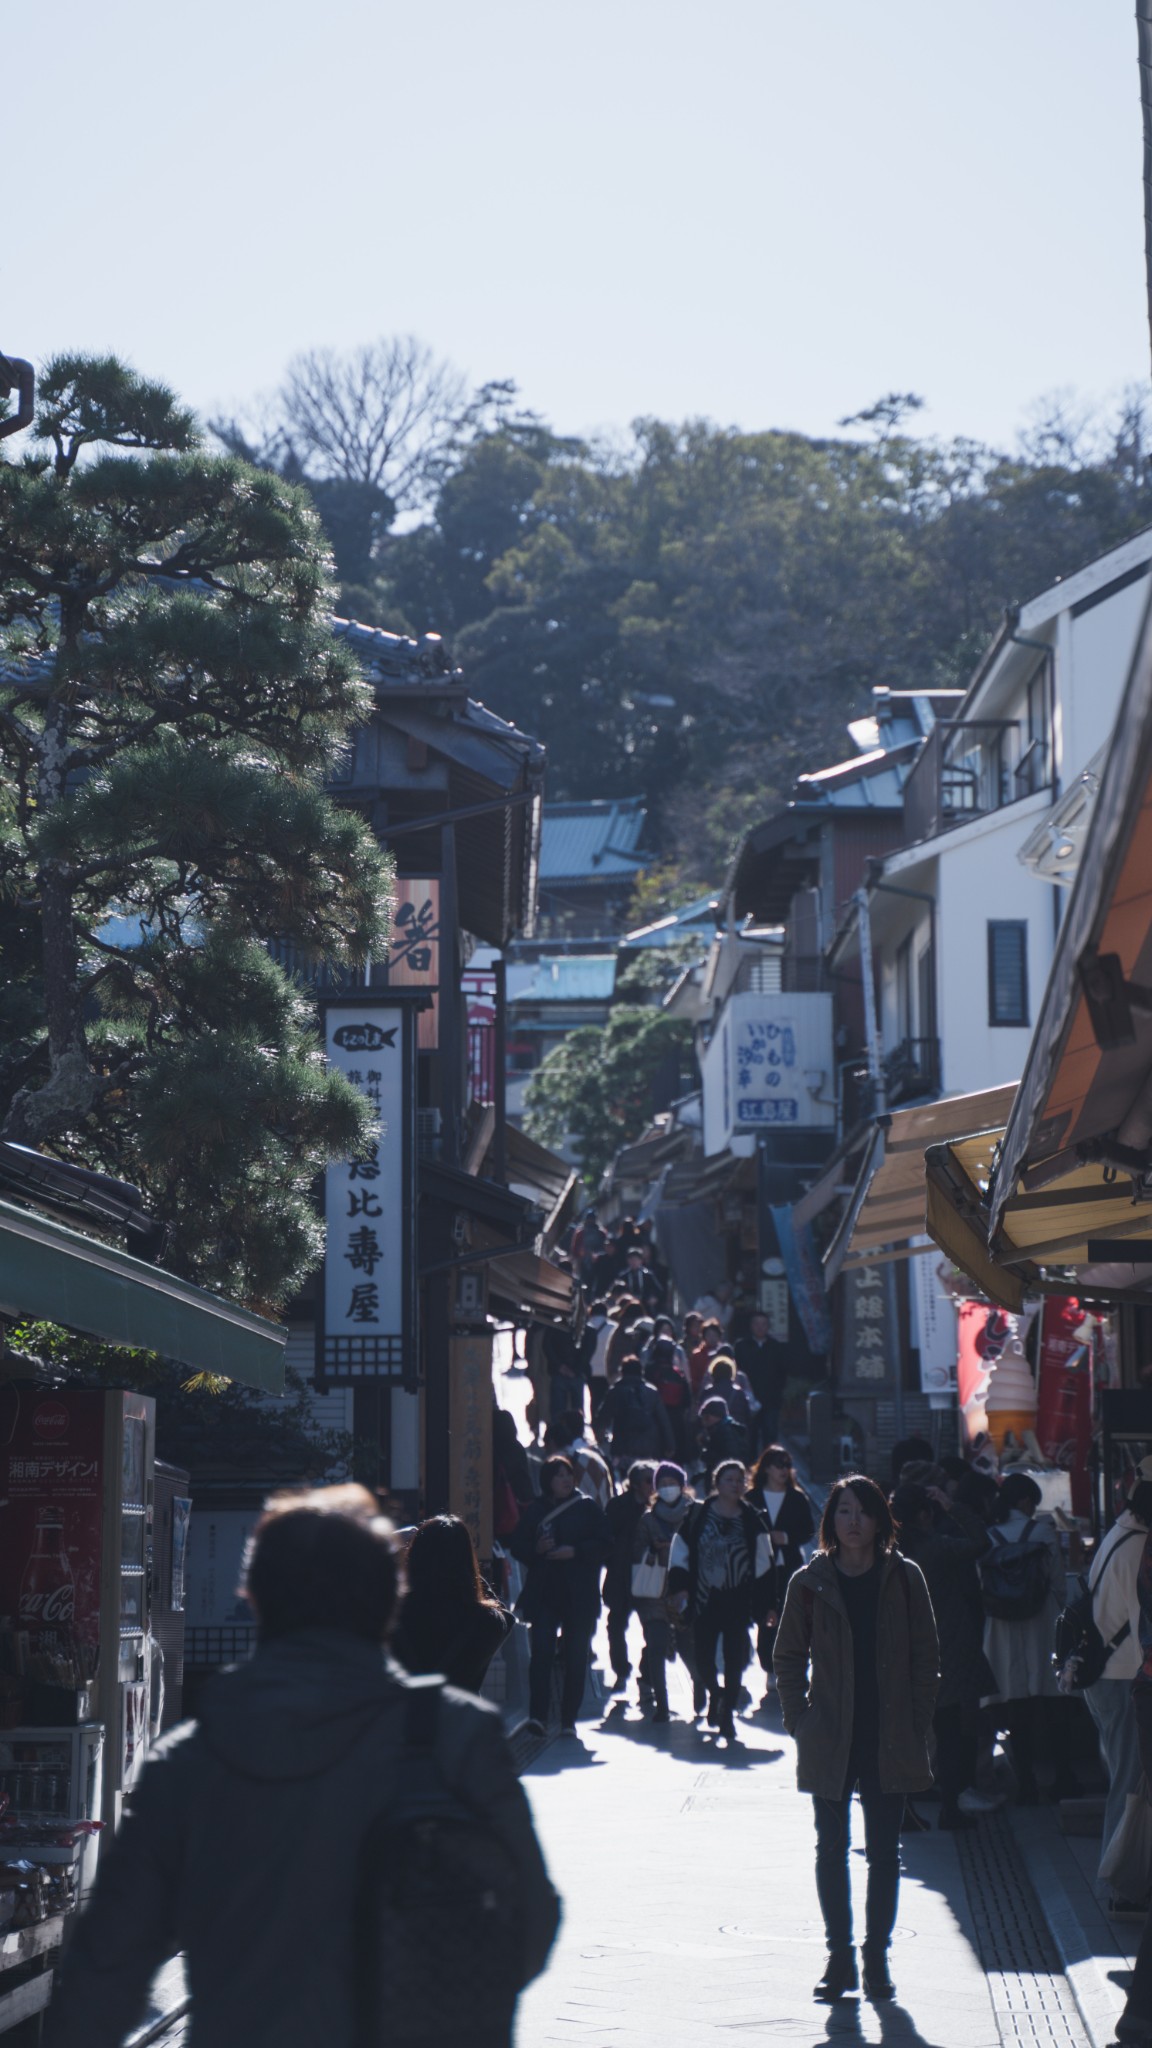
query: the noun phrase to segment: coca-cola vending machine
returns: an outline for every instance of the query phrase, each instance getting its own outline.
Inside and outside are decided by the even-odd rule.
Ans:
[[[105,1729],[102,1816],[110,1825],[118,1822],[123,1795],[137,1776],[147,1750],[152,1653],[150,1619],[154,1452],[154,1401],[130,1392],[66,1388],[48,1391],[25,1382],[0,1384],[0,1629],[7,1630],[7,1662],[14,1664],[22,1687],[21,1726],[5,1732],[5,1740],[98,1722]]]

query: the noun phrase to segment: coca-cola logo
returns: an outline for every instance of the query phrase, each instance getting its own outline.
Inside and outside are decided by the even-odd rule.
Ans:
[[[23,1626],[45,1626],[70,1625],[74,1618],[75,1591],[73,1583],[69,1581],[49,1591],[28,1590],[21,1593],[19,1605],[19,1619]]]
[[[66,1435],[70,1419],[69,1408],[58,1400],[49,1400],[41,1403],[33,1413],[32,1426],[34,1434],[42,1440],[58,1440]]]

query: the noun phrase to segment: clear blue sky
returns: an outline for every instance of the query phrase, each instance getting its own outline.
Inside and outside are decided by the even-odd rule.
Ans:
[[[0,347],[39,359],[61,346],[113,347],[205,409],[239,405],[275,383],[294,350],[412,330],[476,380],[513,377],[527,401],[569,432],[622,426],[640,412],[823,432],[888,389],[915,389],[929,400],[926,429],[1009,439],[1038,395],[1064,388],[1100,400],[1147,376],[1136,32],[1130,0],[869,0],[481,0],[209,0],[167,7],[134,0],[41,0],[7,15],[2,34],[5,201],[0,218]]]

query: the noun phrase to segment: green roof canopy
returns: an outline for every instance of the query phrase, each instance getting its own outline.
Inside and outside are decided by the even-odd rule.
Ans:
[[[183,1363],[194,1370],[219,1374],[275,1394],[283,1391],[287,1330],[143,1261],[28,1210],[0,1201],[0,1314],[51,1321],[114,1345],[150,1350]]]

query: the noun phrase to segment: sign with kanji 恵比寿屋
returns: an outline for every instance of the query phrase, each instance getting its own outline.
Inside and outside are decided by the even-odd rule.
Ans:
[[[843,1275],[842,1298],[842,1338],[839,1382],[843,1387],[851,1383],[862,1387],[884,1382],[891,1372],[887,1293],[882,1266],[865,1264],[846,1270]]]
[[[388,985],[426,988],[432,995],[431,1005],[420,1012],[417,1022],[417,1046],[420,1051],[436,1050],[438,1042],[440,959],[440,877],[414,878],[400,876],[396,881],[397,900],[388,952]]]
[[[329,1166],[326,1175],[326,1240],[322,1320],[318,1329],[317,1373],[328,1384],[347,1384],[369,1378],[400,1378],[404,1367],[409,1277],[411,1194],[411,1146],[407,1136],[406,1020],[402,1006],[368,996],[361,1002],[339,1000],[326,1007],[325,1028],[327,1060],[367,1097],[376,1119],[376,1132],[357,1157]]]

